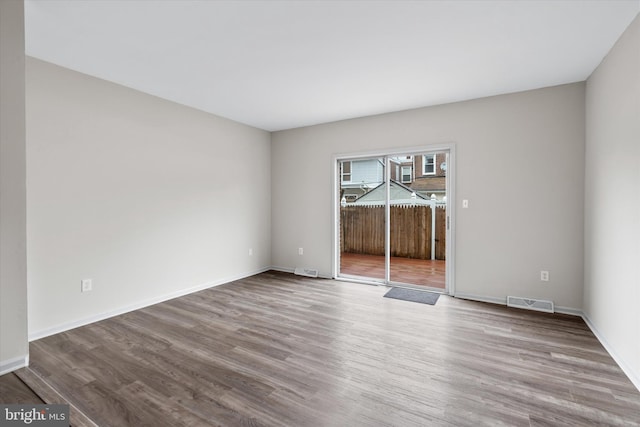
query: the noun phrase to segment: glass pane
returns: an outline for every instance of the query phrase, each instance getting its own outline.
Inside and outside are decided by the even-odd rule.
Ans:
[[[381,280],[385,280],[385,203],[386,191],[384,183],[385,175],[384,158],[371,158],[343,162],[341,171],[349,162],[350,182],[341,181],[340,192],[340,275],[344,275]]]
[[[390,281],[441,289],[445,289],[445,267],[446,207],[446,172],[442,171],[434,174],[436,161],[445,161],[447,153],[416,155],[411,158],[421,163],[424,157],[424,170],[432,175],[416,175],[413,181],[400,185],[392,180],[390,184],[390,250],[389,277]],[[417,164],[413,167],[422,168],[422,164]],[[435,198],[430,197],[435,193]]]

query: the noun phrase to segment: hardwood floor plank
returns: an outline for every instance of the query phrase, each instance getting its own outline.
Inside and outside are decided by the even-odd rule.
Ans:
[[[0,376],[0,403],[5,404],[41,404],[46,403],[35,393],[14,373],[9,373],[4,375]]]
[[[156,425],[189,426],[205,425],[228,426],[447,426],[640,425],[640,392],[636,390],[580,318],[525,311],[442,296],[435,307],[382,297],[387,288],[268,272],[32,342],[30,369],[100,426]]]
[[[28,368],[24,368],[14,372],[19,378],[33,390],[37,390],[38,397],[46,404],[70,404],[70,423],[72,427],[96,427],[96,424],[80,410],[75,404],[70,402],[65,398],[47,382]]]

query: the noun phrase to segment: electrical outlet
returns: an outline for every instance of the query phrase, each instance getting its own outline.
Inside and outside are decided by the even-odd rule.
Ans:
[[[81,292],[88,292],[92,290],[92,280],[90,279],[83,279],[81,282]]]
[[[249,256],[252,256],[253,254],[253,249],[251,248],[249,248],[248,252]]]
[[[540,271],[540,280],[543,281],[548,282],[549,280],[549,271],[545,271],[544,270]]]
[[[298,249],[298,253],[299,255],[303,255],[304,252],[302,247],[301,247],[299,248]]]
[[[466,200],[462,200],[462,207],[466,209],[467,208],[469,207],[469,201],[465,199]]]

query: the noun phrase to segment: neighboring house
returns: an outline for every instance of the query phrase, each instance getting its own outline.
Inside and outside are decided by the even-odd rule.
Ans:
[[[430,199],[418,194],[408,187],[392,179],[390,182],[390,205],[430,205]],[[384,182],[378,186],[360,197],[352,203],[349,203],[349,206],[371,206],[384,205],[386,198],[386,187]]]
[[[341,198],[343,197],[350,203],[378,186],[384,181],[384,164],[382,159],[373,158],[369,159],[348,161],[343,161],[340,165],[341,187]]]
[[[390,157],[391,179],[405,184],[410,184],[414,179],[414,156],[399,156],[395,157]]]
[[[390,172],[391,180],[408,187],[424,198],[429,199],[433,193],[441,201],[446,194],[446,153],[437,153],[390,157]],[[375,158],[361,160],[345,161],[340,164],[341,188],[341,198],[345,198],[346,202],[350,203],[377,187],[384,182],[384,167],[382,159]]]
[[[399,182],[409,187],[418,194],[423,196],[428,199],[434,193],[438,200],[442,200],[446,193],[446,179],[447,157],[446,153],[436,153],[434,154],[422,154],[410,156],[395,157],[391,158],[391,179]]]

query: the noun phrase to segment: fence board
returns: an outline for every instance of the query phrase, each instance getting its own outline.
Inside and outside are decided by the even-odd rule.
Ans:
[[[435,256],[437,260],[445,260],[446,248],[446,208],[438,206],[436,209],[436,215],[435,238]]]
[[[391,256],[431,260],[431,206],[390,206],[390,240]],[[341,208],[340,246],[342,252],[375,255],[385,255],[385,211],[384,206],[345,206]],[[445,208],[437,207],[436,212],[436,259],[445,260],[446,220],[446,212]]]
[[[384,237],[385,233],[384,211],[384,207],[380,206],[349,206],[341,208],[341,252],[377,255],[385,255]]]

